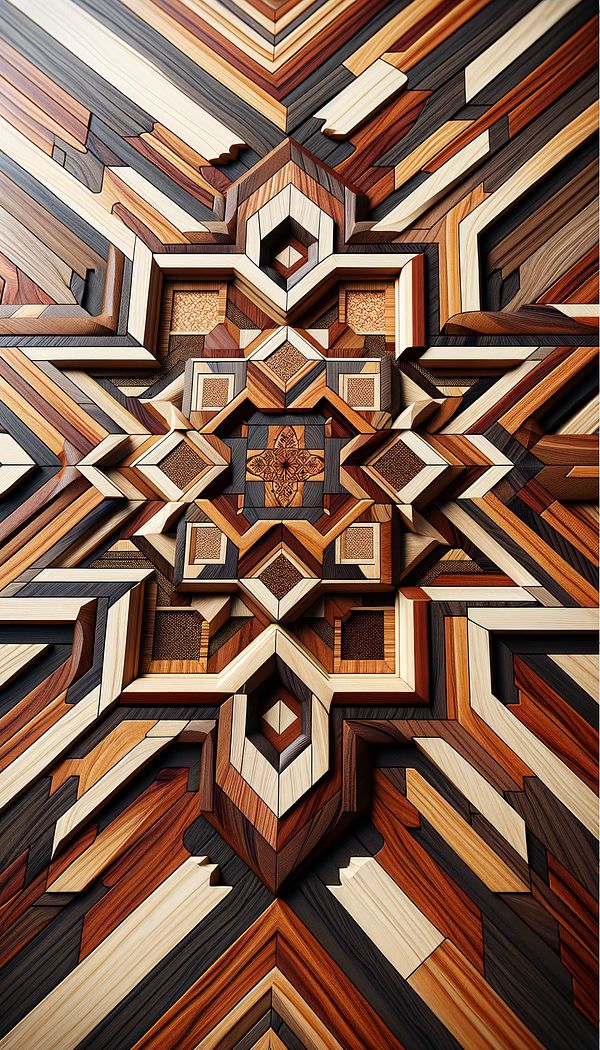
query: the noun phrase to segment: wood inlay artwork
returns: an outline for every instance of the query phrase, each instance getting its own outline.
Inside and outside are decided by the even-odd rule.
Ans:
[[[452,1050],[587,1050],[597,1045],[598,476],[597,11],[587,0],[325,0],[0,0],[0,1050]]]

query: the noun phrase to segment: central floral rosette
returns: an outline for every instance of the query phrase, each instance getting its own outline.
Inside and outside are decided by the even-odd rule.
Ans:
[[[276,502],[282,507],[288,507],[298,492],[300,483],[323,472],[325,459],[300,446],[298,437],[292,426],[284,425],[276,436],[273,446],[257,455],[250,456],[247,463],[247,473],[261,478],[270,485],[272,494]]]

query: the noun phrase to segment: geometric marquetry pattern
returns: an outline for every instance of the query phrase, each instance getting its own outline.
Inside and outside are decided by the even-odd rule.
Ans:
[[[14,1050],[257,1048],[489,1048],[579,1050],[597,1045],[597,529],[598,521],[596,11],[585,0],[339,1],[328,3],[184,0],[3,0],[0,24],[0,1047]]]

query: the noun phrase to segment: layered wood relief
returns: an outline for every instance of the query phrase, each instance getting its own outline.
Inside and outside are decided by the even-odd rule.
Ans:
[[[571,0],[0,0],[0,1049],[5,1050],[487,1050],[584,1050],[597,1046],[597,399],[596,10]]]

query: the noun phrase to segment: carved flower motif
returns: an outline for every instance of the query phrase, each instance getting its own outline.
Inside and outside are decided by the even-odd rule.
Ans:
[[[291,426],[287,425],[281,429],[272,447],[251,458],[248,462],[248,471],[271,484],[276,502],[283,507],[289,507],[298,489],[298,484],[321,472],[325,466],[323,458],[306,449],[300,448],[297,435]]]

